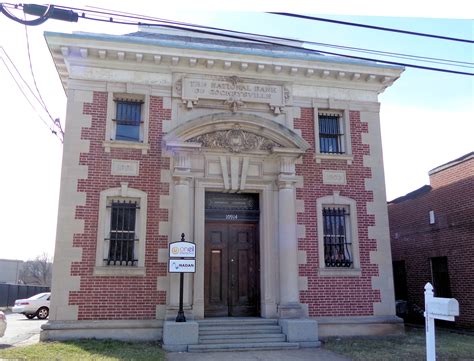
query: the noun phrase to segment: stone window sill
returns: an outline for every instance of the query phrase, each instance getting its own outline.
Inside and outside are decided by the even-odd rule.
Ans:
[[[361,273],[361,269],[345,268],[320,268],[318,271],[318,275],[321,277],[360,277],[362,272]]]
[[[93,276],[129,276],[138,277],[145,276],[145,267],[133,267],[127,266],[129,267],[115,266],[95,266],[93,272]]]
[[[325,154],[319,153],[314,156],[314,160],[315,158],[317,163],[321,163],[322,160],[329,160],[346,161],[348,165],[352,164],[354,158],[353,155],[343,154]]]
[[[109,141],[104,141],[103,144],[103,148],[104,146],[106,152],[110,152],[111,147],[112,148],[117,148],[134,149],[138,149],[142,151],[142,154],[147,154],[148,150],[150,149],[150,145],[147,143],[134,142],[122,141],[111,140]]]

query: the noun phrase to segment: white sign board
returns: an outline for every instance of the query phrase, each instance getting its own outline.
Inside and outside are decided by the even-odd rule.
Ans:
[[[168,272],[171,273],[195,273],[195,260],[193,259],[184,260],[176,259],[170,259],[169,261],[169,265]]]
[[[169,257],[172,258],[195,258],[196,256],[196,247],[194,243],[188,242],[174,242],[169,244]]]

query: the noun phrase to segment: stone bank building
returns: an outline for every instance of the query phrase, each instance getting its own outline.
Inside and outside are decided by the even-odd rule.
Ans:
[[[42,333],[43,339],[102,337],[129,339],[161,339],[166,321],[176,318],[179,295],[179,275],[168,273],[168,243],[180,240],[181,232],[196,245],[196,272],[184,277],[184,312],[192,325],[207,320],[274,320],[288,330],[292,324],[305,335],[300,341],[313,341],[318,336],[387,334],[400,332],[402,321],[395,316],[392,268],[382,156],[378,96],[400,76],[403,68],[325,55],[303,49],[297,41],[281,45],[264,44],[258,39],[247,41],[175,30],[141,28],[139,32],[121,36],[84,33],[46,33],[45,37],[68,98],[61,187],[50,318]]]

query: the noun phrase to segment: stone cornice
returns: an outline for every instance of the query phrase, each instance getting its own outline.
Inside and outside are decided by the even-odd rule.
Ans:
[[[160,73],[180,72],[185,73],[208,73],[224,75],[235,75],[266,79],[278,79],[288,82],[368,89],[379,93],[389,86],[400,76],[402,69],[398,68],[383,67],[378,64],[342,62],[338,62],[337,58],[326,57],[319,60],[298,59],[247,54],[239,54],[228,52],[191,49],[184,49],[129,42],[125,36],[122,42],[119,38],[106,40],[83,39],[69,34],[46,34],[46,39],[65,90],[73,67],[91,67]]]

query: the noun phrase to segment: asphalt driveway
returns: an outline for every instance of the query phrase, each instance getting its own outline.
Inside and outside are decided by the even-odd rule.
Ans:
[[[39,320],[35,318],[31,320],[20,314],[15,314],[7,311],[5,312],[7,319],[7,328],[4,336],[0,338],[0,348],[4,348],[31,344],[39,341],[39,334],[41,330],[41,325],[47,322],[47,320]]]

